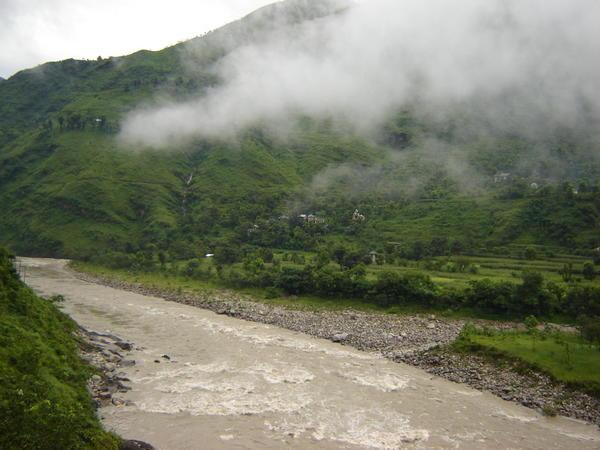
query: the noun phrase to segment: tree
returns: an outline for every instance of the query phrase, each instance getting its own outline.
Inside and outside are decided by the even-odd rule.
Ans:
[[[581,334],[584,339],[592,344],[600,344],[600,317],[590,317],[582,316],[580,319],[580,324]]]
[[[269,248],[262,248],[258,249],[257,254],[263,261],[267,263],[271,263],[273,260],[274,256],[273,251]]]
[[[321,268],[326,266],[329,264],[330,260],[329,254],[324,250],[320,250],[314,258],[314,263],[317,268]]]
[[[596,275],[595,268],[594,270],[594,265],[590,262],[586,262],[583,267],[582,273],[584,278],[587,280],[592,281],[595,279]]]
[[[215,250],[214,258],[215,262],[219,265],[225,265],[232,264],[240,260],[240,253],[237,247],[233,245],[229,244],[223,244]]]
[[[448,239],[445,237],[436,237],[431,240],[430,245],[430,251],[433,256],[442,256],[448,254]]]
[[[524,255],[525,259],[529,260],[533,260],[536,259],[537,255],[535,248],[531,247],[527,247],[524,251]]]
[[[571,282],[573,279],[573,267],[572,263],[567,263],[565,264],[564,264],[562,269],[559,272],[564,282]]]
[[[455,240],[451,243],[450,250],[450,251],[452,255],[456,255],[461,254],[464,250],[464,244],[459,240]]]
[[[361,280],[365,279],[367,272],[367,270],[365,264],[361,263],[360,263],[356,265],[349,271],[349,274],[350,278],[354,281]]]
[[[536,340],[538,333],[537,327],[539,326],[539,322],[537,318],[532,315],[527,317],[524,321],[524,323],[528,330],[528,332],[532,338],[532,349],[535,350],[535,346]]]
[[[418,240],[413,243],[413,244],[410,251],[409,258],[415,260],[420,260],[425,256],[426,252],[425,244],[422,241]]]
[[[340,246],[335,247],[331,253],[332,259],[337,262],[340,266],[340,270],[344,270],[352,268],[358,264],[363,261],[363,254],[357,251],[348,248],[342,245],[338,245]]]
[[[517,297],[520,301],[522,311],[526,313],[536,312],[543,316],[549,312],[550,304],[549,297],[544,289],[544,278],[540,272],[526,271],[522,275],[522,284],[518,285],[516,293]]]
[[[345,246],[341,245],[339,245],[332,250],[331,255],[332,259],[337,262],[340,266],[340,269],[344,270],[343,269],[343,265],[346,254],[348,250]]]
[[[249,256],[245,258],[243,265],[245,271],[249,274],[253,276],[257,276],[264,268],[264,260],[258,257]]]

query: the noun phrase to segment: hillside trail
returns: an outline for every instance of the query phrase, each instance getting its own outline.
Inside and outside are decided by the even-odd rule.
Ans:
[[[64,311],[86,329],[115,335],[134,343],[134,349],[127,357],[136,361],[136,365],[121,368],[133,389],[122,395],[131,405],[102,407],[99,412],[106,427],[126,438],[143,440],[165,450],[208,449],[333,449],[380,448],[543,449],[600,449],[600,433],[597,427],[567,418],[547,418],[534,411],[491,395],[432,376],[418,369],[324,340],[267,325],[248,322],[189,306],[81,281],[68,270],[64,260],[20,258],[26,269],[26,282],[39,293],[46,296],[61,294],[67,299],[61,304]]]

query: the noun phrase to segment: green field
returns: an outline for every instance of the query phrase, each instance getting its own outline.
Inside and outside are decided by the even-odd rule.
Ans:
[[[584,264],[591,262],[590,258],[571,255],[562,255],[551,258],[531,260],[490,256],[465,256],[429,258],[423,261],[413,261],[405,260],[398,264],[368,265],[367,270],[368,277],[374,279],[381,271],[394,271],[400,273],[424,273],[430,276],[435,283],[451,288],[464,288],[468,286],[469,281],[475,280],[490,279],[494,281],[508,281],[517,282],[523,271],[532,271],[541,273],[545,279],[563,286],[567,285],[560,273],[565,264],[572,264],[574,278],[583,285],[600,286],[600,273],[592,281],[583,278],[581,274]],[[469,266],[463,271],[434,270],[430,268],[432,260],[444,264],[458,261]],[[302,255],[307,262],[316,255],[310,252],[292,252],[280,251],[275,253],[280,260],[286,254],[290,255],[294,253]],[[286,261],[282,261],[283,266],[299,268],[303,265]],[[475,268],[476,273],[468,272],[471,267]],[[204,260],[204,264],[211,265],[210,261]],[[600,272],[600,267],[596,265],[596,270]]]
[[[464,332],[454,346],[460,350],[466,348],[471,351],[482,352],[492,356],[499,356],[522,362],[531,368],[546,373],[554,379],[586,390],[595,395],[600,395],[600,347],[585,341],[578,335],[565,333],[550,332],[488,332]]]
[[[198,258],[190,260],[166,263],[162,269],[155,260],[153,270],[138,270],[109,268],[92,263],[76,262],[71,263],[76,269],[96,275],[149,285],[172,290],[181,289],[187,292],[201,292],[212,289],[233,288],[248,294],[260,301],[274,303],[294,308],[325,309],[345,309],[349,308],[392,313],[410,313],[433,310],[443,315],[455,317],[468,317],[472,316],[503,319],[503,317],[462,307],[456,308],[437,308],[433,306],[413,305],[409,304],[381,307],[362,300],[340,296],[336,298],[328,298],[307,294],[289,296],[279,290],[268,289],[257,287],[245,287],[233,286],[226,281],[229,273],[236,272],[244,272],[244,264],[240,262],[221,267],[222,276],[218,278],[215,260],[208,258]],[[518,284],[523,271],[537,271],[548,281],[566,289],[575,284],[581,286],[600,287],[600,275],[593,280],[585,280],[580,273],[587,258],[564,255],[542,260],[529,260],[476,256],[472,257],[466,256],[455,258],[435,258],[425,261],[402,261],[401,265],[375,264],[368,265],[366,269],[366,279],[373,282],[381,272],[395,272],[399,274],[426,274],[440,289],[460,292],[468,288],[471,281],[489,279],[499,283],[505,281]],[[274,257],[279,267],[271,263],[265,263],[263,268],[267,271],[287,267],[302,270],[316,255],[310,252],[274,251]],[[451,272],[427,269],[433,259],[444,264],[457,260],[476,268],[476,273],[471,273],[467,270],[462,272]],[[575,282],[566,283],[559,273],[566,263],[572,264]],[[561,316],[552,316],[552,320],[561,322],[570,320]],[[304,263],[295,263],[288,260],[296,257],[303,258]],[[194,274],[185,274],[192,263],[195,267]],[[333,270],[339,270],[338,264],[330,262],[328,266]]]

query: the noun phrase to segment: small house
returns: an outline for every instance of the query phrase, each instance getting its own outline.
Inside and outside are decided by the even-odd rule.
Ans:
[[[360,213],[358,209],[356,209],[353,214],[352,219],[353,222],[361,222],[365,221],[365,217],[364,215]]]
[[[494,175],[494,183],[500,183],[505,182],[509,180],[511,176],[511,173],[505,172],[499,172]]]
[[[372,264],[377,264],[378,259],[379,255],[379,253],[375,251],[371,251],[369,254],[370,258],[371,258]]]

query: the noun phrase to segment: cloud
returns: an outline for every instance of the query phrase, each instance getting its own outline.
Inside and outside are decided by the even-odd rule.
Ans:
[[[258,38],[253,34],[212,67],[223,83],[201,96],[182,102],[163,102],[135,110],[123,123],[122,138],[130,143],[163,147],[198,137],[227,137],[256,124],[268,124],[275,129],[288,125],[295,116],[306,115],[318,118],[333,118],[350,124],[359,132],[369,133],[382,124],[390,112],[400,107],[411,105],[434,120],[443,120],[448,111],[460,110],[493,127],[535,134],[559,125],[576,126],[584,116],[600,117],[600,58],[600,3],[594,0],[454,0],[369,0],[354,5],[343,13],[293,26],[274,24]],[[194,47],[184,54],[193,70],[208,70],[201,56],[194,58]]]
[[[0,76],[8,77],[18,70],[23,69],[52,60],[71,58],[95,58],[99,56],[116,56],[144,49],[158,50],[181,40],[189,39],[244,15],[261,6],[268,4],[272,0],[172,0],[168,2],[156,0],[1,0],[0,5]]]

